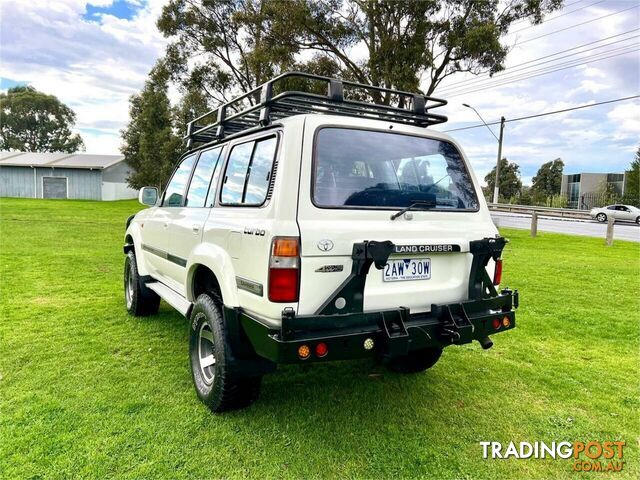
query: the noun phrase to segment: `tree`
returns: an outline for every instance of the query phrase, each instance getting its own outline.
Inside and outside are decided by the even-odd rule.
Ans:
[[[167,79],[161,68],[154,68],[142,91],[130,98],[130,121],[126,128],[122,131],[123,145],[121,149],[127,163],[133,170],[128,179],[129,185],[133,188],[138,189],[148,185],[155,186],[162,190],[166,184],[179,158],[181,146],[181,139],[174,131],[172,121],[175,113],[172,109],[167,93]]]
[[[518,195],[522,188],[522,184],[520,176],[519,166],[515,163],[510,163],[506,158],[502,158],[500,162],[499,192],[502,197],[508,199],[517,195]],[[495,165],[492,170],[486,175],[484,179],[488,186],[488,191],[493,192],[495,184]]]
[[[0,93],[0,150],[14,150],[30,152],[61,152],[72,153],[84,148],[84,143],[80,135],[72,133],[72,129],[75,123],[76,115],[71,109],[54,96],[43,93],[30,86],[18,86],[9,89],[6,93]]]
[[[562,176],[564,164],[562,160],[560,158],[544,163],[538,170],[536,176],[533,177],[532,182],[532,189],[534,194],[546,197],[551,197],[560,193],[562,180]]]
[[[182,84],[197,83],[217,101],[224,101],[229,91],[248,91],[278,73],[297,66],[331,72],[335,71],[344,78],[389,88],[418,91],[422,80],[426,79],[425,93],[430,95],[445,78],[460,72],[492,74],[502,70],[508,48],[499,41],[514,22],[523,19],[539,24],[545,14],[561,8],[562,0],[431,0],[405,2],[389,0],[220,0],[213,1],[171,0],[164,8],[158,23],[159,31],[171,39],[165,58],[175,80]],[[372,91],[373,100],[389,103],[395,99]],[[313,58],[300,66],[297,62],[303,52],[310,52]],[[353,58],[352,52],[356,46],[365,54],[360,58]]]
[[[635,153],[635,157],[630,165],[630,169],[626,172],[625,179],[625,185],[624,202],[640,207],[640,145]]]

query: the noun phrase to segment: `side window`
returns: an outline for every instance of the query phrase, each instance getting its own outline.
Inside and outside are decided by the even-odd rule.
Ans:
[[[197,155],[192,155],[185,158],[175,172],[166,189],[162,205],[164,207],[182,207],[187,183]]]
[[[221,204],[251,205],[256,206],[262,205],[266,198],[271,178],[277,143],[276,136],[265,139],[246,143],[235,146],[230,153],[222,189],[221,198]]]
[[[271,138],[257,142],[254,151],[250,167],[245,196],[243,203],[250,205],[261,205],[265,201],[270,182],[276,147],[276,136]]]
[[[225,147],[221,147],[220,155],[217,162],[214,170],[207,197],[205,205],[207,207],[214,207],[217,192],[218,182],[223,164],[224,155]]]
[[[616,207],[614,206],[608,206],[607,209],[610,210],[616,210]]]
[[[218,162],[222,148],[218,147],[201,153],[196,167],[193,174],[188,191],[185,206],[192,207],[204,207],[212,177],[215,168]]]
[[[246,175],[255,142],[248,142],[234,147],[231,151],[227,165],[226,174],[222,188],[221,199],[221,203],[226,204],[241,204],[244,191],[244,187],[246,179]]]

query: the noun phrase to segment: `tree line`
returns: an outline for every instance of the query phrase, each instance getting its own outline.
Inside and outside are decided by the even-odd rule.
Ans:
[[[499,203],[545,206],[559,208],[564,208],[568,206],[568,199],[566,195],[561,196],[561,188],[564,164],[560,158],[542,164],[532,179],[532,186],[522,186],[519,164],[509,161],[503,157],[500,162],[499,195]],[[610,183],[603,181],[596,192],[592,192],[597,200],[602,205],[620,202],[640,207],[640,148],[639,146],[625,176],[624,195],[620,194]],[[486,198],[491,199],[496,180],[496,166],[484,178],[487,186],[482,188]]]

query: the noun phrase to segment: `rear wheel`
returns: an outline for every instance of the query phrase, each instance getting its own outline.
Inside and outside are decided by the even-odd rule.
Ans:
[[[598,213],[596,216],[597,221],[603,223],[607,221],[607,215],[603,213]]]
[[[124,289],[126,306],[127,310],[131,315],[138,316],[142,316],[151,315],[157,313],[159,308],[160,298],[155,292],[146,287],[138,272],[135,254],[133,251],[129,251],[126,256],[124,270]]]
[[[220,412],[247,407],[255,401],[259,395],[261,382],[261,376],[249,377],[236,377],[229,370],[229,363],[230,355],[224,322],[220,308],[208,294],[202,294],[197,299],[191,314],[190,344],[189,348],[191,369],[193,380],[198,397],[214,412]]]
[[[408,352],[408,355],[392,359],[388,364],[388,368],[399,373],[418,373],[426,370],[434,366],[439,359],[442,353],[442,349],[433,347]]]

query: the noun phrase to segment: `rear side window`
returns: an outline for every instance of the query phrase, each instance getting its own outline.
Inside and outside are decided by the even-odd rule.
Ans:
[[[220,154],[222,147],[203,152],[200,156],[192,177],[187,196],[185,206],[192,207],[204,207],[213,173],[219,160]]]
[[[190,155],[183,160],[171,179],[166,189],[162,205],[164,207],[182,207],[184,198],[187,183],[196,158],[196,155]]]
[[[314,165],[313,196],[314,204],[321,207],[336,208],[404,208],[416,202],[423,202],[431,208],[453,210],[478,210],[479,204],[472,181],[461,155],[454,145],[446,141],[393,133],[342,128],[322,128],[316,136]]]
[[[234,146],[229,156],[221,194],[221,204],[234,205],[261,206],[266,199],[272,175],[277,143],[277,138],[273,136],[268,138],[245,143]]]

